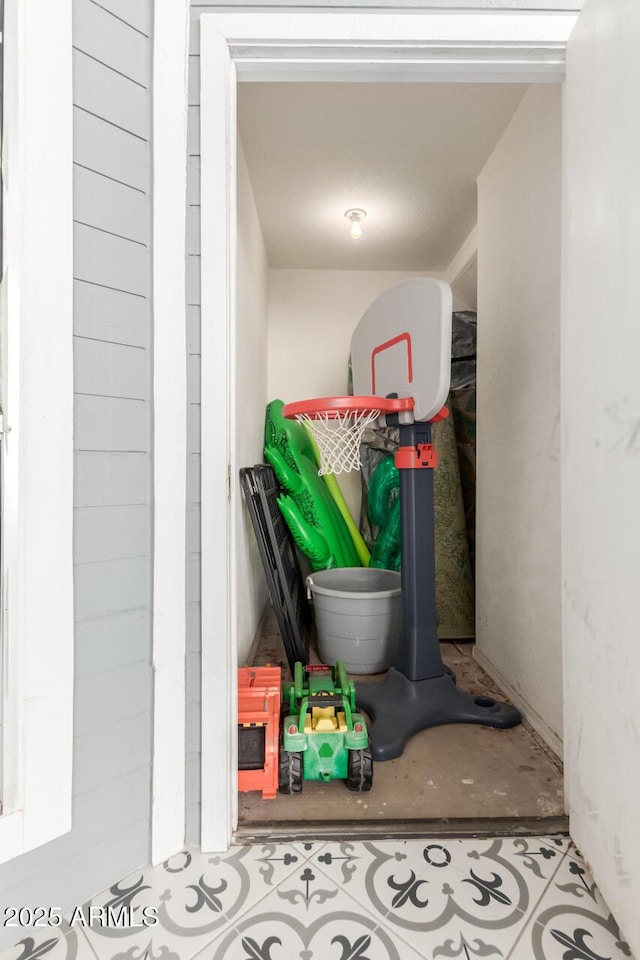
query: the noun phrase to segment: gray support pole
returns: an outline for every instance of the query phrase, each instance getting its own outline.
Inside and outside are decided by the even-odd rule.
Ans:
[[[402,587],[404,626],[404,638],[396,659],[396,669],[411,680],[420,680],[445,674],[439,646],[435,586],[435,535],[433,501],[434,485],[434,469],[400,469],[400,489],[402,536]],[[414,447],[420,444],[431,444],[432,429],[429,423],[415,423],[408,425],[400,425],[400,446]]]

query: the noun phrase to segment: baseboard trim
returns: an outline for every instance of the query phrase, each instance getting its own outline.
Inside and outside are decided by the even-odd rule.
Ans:
[[[560,738],[512,685],[506,679],[501,672],[478,648],[476,643],[473,652],[473,657],[481,667],[506,695],[510,700],[520,711],[528,723],[562,763],[563,756],[563,744]]]

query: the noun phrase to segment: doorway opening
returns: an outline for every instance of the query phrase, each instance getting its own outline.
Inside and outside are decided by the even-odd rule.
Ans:
[[[557,687],[543,717],[533,716],[528,696],[537,703],[537,684],[518,684],[526,661],[514,647],[529,643],[534,632],[507,628],[519,615],[504,611],[497,598],[510,590],[503,563],[531,563],[524,557],[495,557],[502,550],[524,552],[524,533],[515,528],[506,536],[499,521],[526,528],[535,503],[515,503],[502,474],[518,474],[518,447],[531,441],[526,419],[503,435],[518,405],[536,407],[542,379],[559,399],[559,380],[551,385],[557,341],[557,315],[539,319],[538,335],[547,339],[548,356],[531,354],[531,375],[517,382],[512,367],[520,368],[530,352],[523,301],[537,295],[531,265],[522,265],[521,277],[510,281],[491,278],[505,256],[503,232],[515,227],[544,239],[550,261],[559,252],[560,90],[556,85],[492,84],[287,84],[243,83],[238,86],[238,245],[245,253],[238,266],[238,320],[243,323],[246,286],[267,267],[266,294],[261,306],[266,343],[267,401],[341,395],[348,391],[349,342],[355,325],[377,295],[401,279],[424,275],[446,280],[452,286],[454,331],[449,421],[436,429],[441,462],[436,475],[436,586],[442,655],[464,688],[478,695],[511,696],[530,718],[509,732],[454,725],[428,729],[413,737],[401,758],[375,765],[375,789],[362,796],[347,793],[336,783],[305,782],[302,795],[263,802],[257,793],[239,794],[238,830],[242,836],[296,835],[296,822],[332,831],[345,821],[363,831],[413,830],[421,821],[491,822],[490,830],[513,821],[538,832],[543,818],[554,828],[564,825],[562,770],[556,751],[561,728],[559,596],[547,595],[541,619],[559,617],[555,636],[545,638],[541,685]],[[251,650],[238,650],[251,665],[280,664],[288,677],[288,667],[275,616],[271,612]],[[354,471],[338,478],[352,514],[367,534],[366,485]],[[526,209],[508,214],[524,186],[555,214],[555,223],[526,223]],[[544,495],[531,490],[551,542],[557,537],[559,478]],[[360,237],[354,242],[344,224],[344,212],[353,207],[367,210]],[[244,411],[242,429],[259,435],[265,415],[258,402]],[[478,525],[479,553],[476,566],[476,426],[481,469]],[[254,364],[238,352],[238,377],[256,382]],[[389,442],[383,433],[369,437],[363,456]],[[548,141],[531,156],[527,139],[537,140],[545,127]],[[482,463],[485,455],[503,461],[495,468]],[[501,483],[506,483],[502,504],[496,502]],[[513,596],[503,604],[525,605]],[[499,410],[500,397],[512,412]]]
[[[266,252],[261,270],[252,272],[252,283],[248,287],[242,280],[242,266],[251,263],[251,253],[261,246],[257,232],[242,233],[241,224],[242,210],[236,211],[236,170],[242,178],[242,159],[236,168],[236,152],[242,149],[236,139],[236,68],[242,81],[283,80],[290,83],[320,79],[324,82],[400,80],[421,79],[431,70],[430,79],[445,79],[432,62],[442,53],[442,38],[448,29],[458,31],[454,42],[460,44],[462,30],[466,42],[482,33],[482,53],[448,49],[447,80],[455,82],[517,82],[525,84],[542,79],[558,83],[563,75],[562,59],[564,47],[575,18],[531,18],[521,15],[492,20],[498,33],[517,24],[515,45],[510,48],[503,34],[497,46],[488,40],[473,17],[452,18],[423,16],[398,18],[384,15],[355,17],[325,16],[309,16],[283,20],[276,16],[257,16],[248,19],[257,25],[254,32],[249,28],[247,18],[216,16],[208,25],[202,17],[201,87],[202,91],[201,129],[202,177],[202,349],[203,371],[202,385],[203,491],[214,475],[208,469],[214,462],[212,449],[205,455],[205,437],[214,437],[213,424],[218,425],[220,408],[226,406],[228,413],[226,476],[234,477],[238,469],[262,459],[262,416],[255,420],[246,417],[247,401],[259,395],[261,388],[260,372],[272,341],[266,329],[256,331],[256,318],[260,312],[258,308],[277,287],[271,280]],[[538,425],[548,420],[545,396],[558,399],[554,369],[539,384],[538,405],[525,396],[512,405],[496,403],[502,388],[499,374],[507,368],[507,357],[512,356],[515,361],[509,369],[509,382],[535,382],[536,343],[545,343],[548,356],[555,357],[555,344],[545,340],[542,328],[532,321],[532,314],[549,319],[557,332],[559,325],[559,301],[555,304],[556,282],[559,276],[559,191],[555,210],[558,226],[558,263],[550,270],[532,257],[531,271],[538,282],[537,292],[528,288],[526,298],[515,299],[508,291],[498,298],[487,276],[511,283],[526,277],[528,268],[522,238],[530,239],[532,250],[545,249],[553,257],[557,245],[541,242],[536,230],[540,225],[540,215],[545,206],[526,181],[499,210],[491,229],[500,237],[494,268],[483,273],[483,267],[491,261],[483,242],[483,220],[479,215],[477,235],[479,311],[482,315],[482,297],[491,304],[491,324],[485,326],[493,352],[493,374],[485,379],[484,395],[493,405],[492,437],[504,464],[506,451],[513,452],[512,436],[507,429],[518,423],[523,428],[515,446],[524,448],[511,460],[519,465],[517,470],[504,469],[501,483],[494,483],[495,477],[488,468],[493,457],[487,455],[478,472],[478,504],[484,502],[485,517],[494,516],[485,529],[498,533],[495,541],[485,538],[478,546],[477,569],[477,610],[478,638],[481,630],[523,654],[520,676],[494,666],[501,688],[515,700],[524,699],[523,679],[535,675],[545,691],[552,690],[560,677],[559,581],[552,561],[555,556],[555,538],[559,525],[559,511],[546,512],[536,501],[534,491],[543,488],[555,498],[553,470],[544,473],[544,480],[537,474],[530,490],[526,481],[520,484],[523,457],[529,466],[533,449],[528,417],[535,421],[533,435],[542,435]],[[202,845],[208,849],[222,848],[237,825],[237,797],[235,793],[235,667],[244,661],[251,645],[252,635],[248,635],[248,602],[261,599],[249,575],[251,546],[242,539],[251,535],[239,500],[223,515],[226,541],[220,542],[220,524],[215,523],[215,505],[211,493],[223,486],[216,481],[207,488],[207,504],[202,500],[202,559],[203,581],[211,585],[214,555],[220,556],[221,546],[229,548],[221,554],[231,558],[231,564],[218,562],[220,578],[206,600],[202,597],[202,667],[203,689],[202,731]],[[500,541],[501,532],[513,533],[515,528],[521,536],[537,543],[534,553],[536,570],[549,570],[557,593],[557,610],[553,596],[552,605],[559,618],[554,631],[547,631],[548,619],[539,613],[545,602],[544,590],[534,577],[529,579],[523,557],[532,555],[531,549],[519,553]],[[550,682],[537,668],[547,657],[523,627],[528,619],[530,629],[537,618],[546,625],[536,632],[541,637],[551,636],[557,647],[557,657],[552,659],[554,674]],[[508,180],[516,166],[512,163],[513,144],[506,143],[502,168],[493,171],[492,185]],[[333,318],[340,316],[348,299],[325,284],[315,292],[321,300],[332,289],[335,297],[329,309]],[[548,740],[552,740],[552,723],[547,723],[544,704],[539,714],[534,705],[528,716]],[[520,511],[514,524],[511,508],[502,510],[505,490],[516,491],[515,506],[519,495],[526,508]],[[227,317],[226,344],[230,364],[226,369],[221,361],[220,319]],[[215,647],[221,622],[229,624],[229,644],[221,651]],[[310,37],[323,46],[323,57],[319,59],[303,49]],[[540,105],[534,96],[524,115],[540,118]],[[519,201],[526,201],[535,229],[529,229]],[[273,267],[291,273],[299,280],[306,267]],[[387,262],[372,264],[368,272],[380,273],[393,266]],[[307,292],[304,308],[305,316],[313,309],[314,297]],[[515,349],[517,338],[514,331],[525,332],[524,349]],[[361,314],[349,311],[348,328],[352,330]],[[389,49],[396,51],[403,63],[390,65]],[[362,40],[366,36],[368,44],[366,66],[362,63]],[[560,152],[558,143],[556,174],[558,189],[560,177]],[[222,760],[224,775],[220,778],[220,763],[212,767],[213,755]],[[530,773],[519,750],[521,774]],[[350,271],[340,266],[333,269],[344,279]],[[546,548],[546,556],[541,561],[539,535]],[[462,275],[473,257],[459,266],[458,275]],[[316,391],[305,390],[288,399],[296,399]],[[493,61],[488,69],[486,55],[490,47]],[[512,578],[515,572],[519,588],[514,592]],[[459,778],[459,788],[472,785],[461,782],[472,777]],[[294,816],[301,822],[306,815],[299,810]],[[528,45],[523,43],[528,28],[534,31],[528,37]],[[310,372],[318,366],[314,352]],[[221,729],[228,735],[221,746],[220,737]],[[504,737],[505,733],[490,731],[492,737]],[[480,550],[487,550],[486,559],[481,563]],[[263,401],[270,399],[265,382]],[[433,730],[427,732],[431,738],[442,731]],[[423,46],[420,41],[428,34],[430,40]],[[518,221],[517,232],[513,230],[513,217]],[[512,633],[517,640],[510,639],[510,627],[517,627]],[[518,107],[511,120],[518,119],[520,112]],[[424,274],[429,269],[426,265],[417,269]],[[556,724],[556,736],[562,733],[560,724]],[[548,28],[556,34],[542,36]],[[213,373],[222,373],[222,382],[215,377]],[[342,388],[325,392],[344,393]],[[488,655],[483,667],[492,664]],[[550,302],[558,310],[549,312]],[[247,163],[245,171],[248,179],[250,171]],[[552,430],[556,418],[550,417]],[[495,610],[502,611],[496,621]],[[483,18],[483,29],[487,24],[487,18]],[[534,165],[539,164],[534,152]],[[546,536],[550,528],[554,536]],[[304,383],[309,386],[309,375]]]

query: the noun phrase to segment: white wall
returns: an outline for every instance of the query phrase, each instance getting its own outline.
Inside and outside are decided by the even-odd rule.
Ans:
[[[477,255],[478,233],[476,224],[453,258],[445,272],[444,278],[449,282],[452,288],[454,303],[454,310],[477,310]]]
[[[268,388],[270,399],[279,398],[286,402],[316,397],[344,395],[348,392],[348,364],[352,332],[362,315],[374,299],[388,287],[404,278],[421,274],[390,271],[344,271],[271,269],[269,273]],[[358,521],[360,508],[360,472],[352,472],[338,477],[345,498],[354,518]]]
[[[236,462],[239,468],[263,462],[264,430],[264,414],[267,401],[267,366],[265,362],[267,347],[267,306],[268,262],[243,149],[239,141],[238,160],[238,251],[237,284]],[[237,605],[237,628],[239,665],[245,661],[254,638],[267,598],[267,588],[255,537],[239,485],[235,485],[237,582],[241,597]]]
[[[640,778],[639,643],[640,605],[640,332],[637,279],[640,260],[640,114],[635,105],[640,84],[640,6],[636,0],[588,0],[569,43],[565,111],[565,174],[563,394],[563,542],[565,694],[565,774],[572,836],[590,862],[599,885],[636,957],[640,954]]]
[[[561,87],[543,84],[529,89],[478,180],[478,322],[477,465],[477,657],[512,696],[553,748],[559,751],[562,734],[562,666],[561,633],[559,421],[560,409],[560,255],[561,177]]]

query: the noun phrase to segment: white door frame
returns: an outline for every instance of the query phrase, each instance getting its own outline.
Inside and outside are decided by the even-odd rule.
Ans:
[[[236,493],[235,430],[236,172],[236,81],[291,82],[309,81],[516,82],[557,82],[563,80],[566,45],[578,13],[468,13],[426,12],[418,14],[347,11],[329,14],[326,9],[302,13],[202,13],[201,18],[201,132],[202,392],[201,396],[202,532],[202,850],[225,851],[237,825],[236,730],[236,670],[237,663],[236,608],[238,594],[235,541],[231,510]]]
[[[154,464],[153,647],[153,681],[154,687],[151,857],[153,863],[164,861],[182,847],[185,838],[186,618],[186,540],[187,370],[185,277],[186,269],[186,173],[187,137],[189,0],[155,0],[153,42],[153,270]]]
[[[73,172],[72,0],[4,0],[4,103],[2,155],[3,257],[0,291],[0,411],[0,443],[3,447],[2,560],[0,634],[0,778],[3,798],[0,807],[0,864],[66,834],[72,827],[74,632],[73,521]]]

